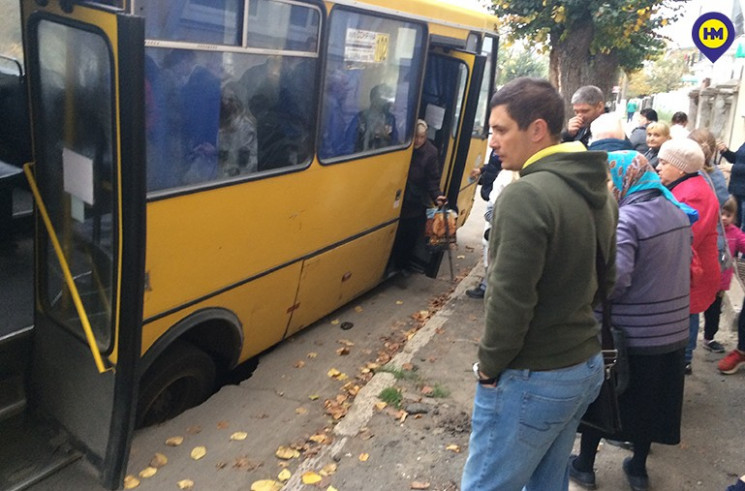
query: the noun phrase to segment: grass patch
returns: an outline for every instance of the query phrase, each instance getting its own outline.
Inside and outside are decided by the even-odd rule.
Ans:
[[[403,397],[401,392],[399,388],[393,387],[388,387],[383,389],[378,396],[381,400],[391,406],[398,408],[400,408]]]
[[[445,398],[449,396],[450,395],[450,391],[445,387],[439,384],[435,384],[433,387],[433,391],[432,392],[428,397],[435,398]]]

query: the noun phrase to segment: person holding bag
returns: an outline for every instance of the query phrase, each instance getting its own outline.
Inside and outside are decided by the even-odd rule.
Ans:
[[[622,330],[625,335],[629,378],[628,385],[619,398],[622,430],[612,436],[590,428],[583,428],[579,455],[571,456],[569,463],[570,480],[587,489],[596,489],[594,462],[600,438],[633,442],[634,455],[623,462],[623,469],[632,490],[644,490],[649,488],[646,461],[652,441],[671,445],[679,443],[684,381],[683,359],[688,337],[688,324],[691,248],[691,223],[699,216],[695,210],[677,201],[663,185],[645,157],[636,151],[609,152],[610,188],[619,205],[619,218],[617,230],[616,284],[608,296],[613,326]]]

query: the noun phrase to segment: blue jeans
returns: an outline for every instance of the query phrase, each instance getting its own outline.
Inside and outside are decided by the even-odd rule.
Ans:
[[[469,453],[462,477],[461,491],[507,491],[524,489],[547,491],[568,489],[568,461],[573,445],[578,424],[587,407],[598,395],[603,379],[603,357],[599,353],[587,361],[571,367],[548,371],[504,370],[495,388],[477,385],[472,418],[472,430],[469,443]]]
[[[688,344],[685,350],[685,363],[687,364],[691,363],[692,359],[693,353],[697,345],[697,337],[699,329],[699,314],[691,314],[689,317],[689,337]]]

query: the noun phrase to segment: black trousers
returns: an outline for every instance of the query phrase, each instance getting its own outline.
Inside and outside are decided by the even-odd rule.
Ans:
[[[714,336],[718,331],[720,318],[723,295],[719,291],[714,301],[707,309],[704,313],[705,326],[704,327],[704,339],[709,340],[713,340]]]
[[[423,236],[426,222],[426,216],[423,212],[421,215],[400,218],[392,253],[392,262],[395,268],[400,270],[408,268],[416,245],[419,238]]]

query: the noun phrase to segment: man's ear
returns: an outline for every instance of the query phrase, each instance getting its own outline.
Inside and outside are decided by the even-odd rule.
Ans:
[[[530,138],[532,142],[538,142],[542,141],[547,138],[551,139],[550,138],[550,133],[548,129],[548,126],[546,121],[542,119],[535,119],[531,124],[528,130]]]

